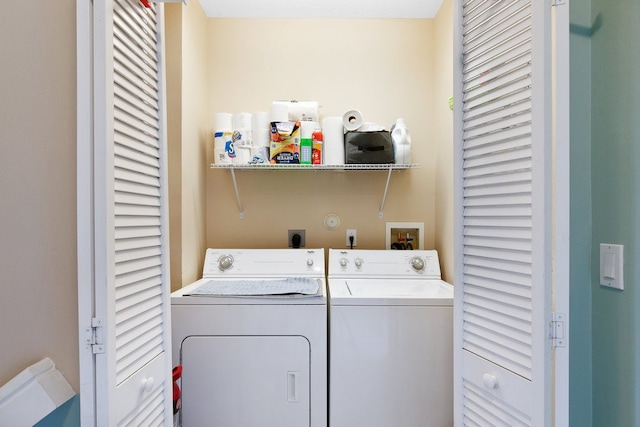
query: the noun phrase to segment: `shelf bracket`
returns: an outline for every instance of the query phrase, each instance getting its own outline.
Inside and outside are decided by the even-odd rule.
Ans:
[[[243,207],[241,201],[239,193],[238,188],[237,182],[235,174],[235,169],[231,166],[230,171],[231,175],[235,192],[238,206],[239,210],[239,215],[240,219],[243,219],[244,217]]]
[[[218,164],[213,163],[210,168],[219,169],[229,169],[232,177],[239,213],[240,219],[244,219],[244,213],[237,182],[235,174],[235,169],[242,170],[305,170],[309,171],[328,170],[340,171],[351,170],[375,170],[379,171],[388,170],[387,178],[378,215],[379,218],[383,218],[383,211],[392,172],[395,170],[401,170],[415,168],[420,164],[389,164],[388,167],[384,164],[344,164],[336,165],[332,164],[326,165],[313,165],[285,164],[268,164],[252,165],[244,164],[240,165]],[[154,2],[159,0],[150,0]]]
[[[380,208],[378,214],[378,218],[383,218],[383,211],[389,184],[393,168],[394,167],[390,166],[389,169],[387,178],[381,203]]]

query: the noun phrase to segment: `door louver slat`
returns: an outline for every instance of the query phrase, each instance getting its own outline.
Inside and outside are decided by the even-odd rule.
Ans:
[[[530,425],[526,416],[522,414],[516,409],[510,406],[494,400],[490,400],[486,399],[484,392],[473,384],[465,381],[464,386],[466,416],[465,425],[471,426],[494,427],[502,426],[507,427],[525,427]]]
[[[115,0],[114,5],[114,36],[113,40],[114,62],[114,167],[115,262],[116,378],[118,385],[163,351],[162,286],[162,244],[163,224],[161,220],[163,202],[160,189],[161,164],[159,158],[159,98],[158,56],[154,12],[128,0]]]
[[[515,295],[530,297],[530,293],[528,275],[517,272],[513,268],[507,271],[496,268],[490,268],[486,265],[481,266],[477,266],[470,262],[465,267],[464,271],[470,285],[490,287],[498,291],[511,292]]]
[[[81,333],[88,337],[81,346],[81,416],[83,425],[136,426],[169,426],[172,422],[170,331],[170,287],[168,265],[168,240],[166,108],[164,53],[164,5],[153,4],[146,8],[139,0],[94,0],[78,3],[78,97],[83,106],[78,115],[79,227],[87,230],[86,237],[79,234],[79,269],[88,288],[84,295],[79,273],[79,307]]]
[[[472,0],[463,4],[463,115],[463,256],[463,301],[465,314],[463,318],[463,349],[497,364],[524,378],[531,378],[532,321],[531,316],[532,189],[531,182],[532,153],[531,144],[532,125],[531,98],[531,1],[490,1]],[[472,384],[467,384],[470,395],[464,425],[528,425],[526,419],[513,416],[503,408],[489,409],[489,403],[483,400],[481,390],[474,390]]]
[[[526,339],[524,336],[531,333],[531,330],[527,323],[529,319],[525,319],[510,317],[508,323],[501,322],[502,319],[495,318],[491,309],[482,307],[484,308],[474,308],[465,314],[465,318],[473,318],[478,325],[487,328],[494,328],[501,333],[512,333],[517,337],[523,337],[518,341],[526,344]]]
[[[159,426],[163,425],[164,421],[163,407],[164,403],[162,393],[159,391],[152,394],[142,401],[140,406],[145,409],[124,419],[119,425],[129,427],[146,427]]]
[[[568,8],[566,4],[529,0],[454,0],[454,47],[456,60],[454,64],[455,216],[455,353],[457,357],[455,390],[456,426],[549,426],[558,413],[562,419],[566,400],[553,400],[566,395],[566,389],[554,396],[557,379],[566,387],[566,372],[553,371],[554,363],[566,363],[566,353],[553,350],[554,341],[550,338],[552,305],[565,307],[568,298],[563,289],[556,294],[559,276],[566,280],[567,244],[561,230],[566,230],[568,179],[561,170],[568,158],[566,127],[568,102],[566,50],[568,46]]]

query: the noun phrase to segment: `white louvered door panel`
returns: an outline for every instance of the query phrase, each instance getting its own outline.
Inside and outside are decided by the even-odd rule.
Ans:
[[[104,325],[104,353],[96,355],[96,417],[98,425],[121,426],[155,426],[172,424],[172,394],[169,317],[168,228],[165,123],[162,29],[162,6],[144,7],[139,0],[94,0],[95,64],[95,142],[96,292],[95,312]]]
[[[546,338],[546,324],[550,317],[550,185],[550,65],[547,60],[549,3],[535,0],[460,0],[456,5],[457,56],[460,60],[456,76],[456,231],[456,271],[456,425],[481,426],[546,426],[550,407],[549,385],[550,347]]]

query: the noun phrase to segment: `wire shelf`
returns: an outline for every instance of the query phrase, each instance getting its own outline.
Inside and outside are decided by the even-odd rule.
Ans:
[[[346,170],[350,171],[369,170],[401,170],[418,168],[420,164],[355,164],[333,165],[328,165],[324,164],[320,165],[296,164],[217,164],[213,163],[210,168],[215,169],[256,170],[291,170],[322,171],[326,170],[335,171],[342,171]]]

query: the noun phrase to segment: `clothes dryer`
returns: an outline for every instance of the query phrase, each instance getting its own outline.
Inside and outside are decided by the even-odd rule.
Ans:
[[[184,427],[207,426],[274,427],[327,427],[327,308],[324,249],[208,249],[206,253],[203,278],[173,293],[171,299],[173,360],[175,365],[182,365],[182,408],[179,417]]]
[[[342,250],[330,249],[328,265],[330,358],[329,363],[329,426],[334,427],[351,427],[356,426],[379,427],[396,426],[400,427],[453,426],[453,286],[441,280],[437,251],[363,250]]]

